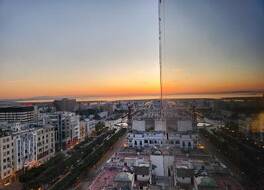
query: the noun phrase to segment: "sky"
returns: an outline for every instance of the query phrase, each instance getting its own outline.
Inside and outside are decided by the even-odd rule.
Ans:
[[[0,0],[0,7],[0,98],[13,98],[38,96],[113,95],[146,94],[158,92],[159,77],[158,54],[158,4],[148,0],[134,0],[130,1],[116,0],[91,0],[87,1],[81,0],[38,1],[18,0]]]
[[[162,40],[163,81],[165,94],[182,93],[228,92],[243,91],[264,91],[264,0],[223,0],[219,1],[215,0],[190,0],[186,1],[182,0],[165,0],[165,4],[161,7],[163,20],[162,25]]]
[[[13,98],[26,98],[40,96],[106,96],[151,95],[159,93],[158,14],[158,1],[150,0],[74,0],[61,0],[57,1],[49,0],[42,1],[26,0],[0,0],[0,99]],[[225,0],[221,1],[200,0],[200,1],[166,0],[163,9],[162,41],[163,83],[165,93],[199,93],[244,90],[264,90],[263,68],[264,43],[264,6],[262,0],[229,1]]]

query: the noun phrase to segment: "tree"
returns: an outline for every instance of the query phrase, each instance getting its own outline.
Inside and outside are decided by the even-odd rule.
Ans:
[[[105,128],[105,126],[104,122],[99,122],[95,125],[95,129],[96,135],[97,135],[101,134]]]

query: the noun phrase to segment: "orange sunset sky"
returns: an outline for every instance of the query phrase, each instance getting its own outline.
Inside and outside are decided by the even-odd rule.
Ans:
[[[122,1],[118,0],[104,1],[53,1],[23,2],[17,1],[0,1],[0,99],[27,98],[39,96],[121,96],[154,95],[159,94],[160,87],[159,64],[158,17],[158,1],[140,0]],[[162,64],[164,94],[191,93],[206,93],[238,91],[264,91],[264,11],[260,1],[231,2],[225,1],[205,1],[201,2],[169,1],[163,10],[162,35]]]

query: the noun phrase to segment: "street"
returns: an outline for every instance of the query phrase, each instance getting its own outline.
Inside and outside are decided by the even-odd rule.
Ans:
[[[215,146],[211,143],[210,142],[207,138],[200,134],[199,137],[200,143],[204,145],[206,150],[210,153],[209,154],[215,157],[225,165],[226,165],[227,168],[232,177],[236,178],[240,183],[244,183],[245,182],[245,178],[241,172],[238,167],[237,167],[232,163],[224,156],[219,152],[217,150]]]
[[[83,172],[84,173],[80,176],[80,180],[78,184],[74,187],[69,188],[69,189],[74,190],[88,190],[89,185],[90,185],[93,180],[98,174],[103,167],[107,160],[109,160],[113,154],[119,151],[126,141],[127,133],[125,133],[104,155],[92,168],[90,168]]]

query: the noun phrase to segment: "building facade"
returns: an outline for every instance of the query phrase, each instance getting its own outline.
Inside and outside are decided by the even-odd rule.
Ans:
[[[16,172],[28,168],[35,167],[45,162],[55,155],[55,134],[54,127],[50,125],[16,125],[9,131],[1,134],[0,141],[0,164],[1,182],[4,183],[10,179],[10,177],[14,176]]]
[[[72,146],[78,142],[81,138],[80,137],[80,120],[79,116],[74,113],[70,112],[57,112],[53,113],[45,114],[43,121],[43,123],[53,125],[55,128],[55,135],[56,147],[58,150],[62,149],[66,149]]]
[[[34,107],[32,106],[13,106],[11,107],[0,107],[0,122],[4,122],[13,123],[17,122],[24,123],[32,123],[36,122],[37,114],[37,113]]]
[[[164,132],[158,132],[152,131],[154,132],[137,132],[129,133],[128,136],[128,146],[131,147],[142,148],[152,146],[157,146],[169,145],[167,144],[186,150],[190,150],[196,147],[197,139],[198,138],[196,134],[168,134]]]

